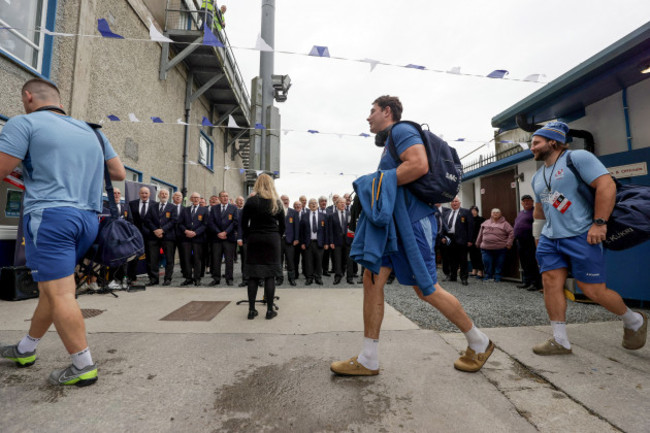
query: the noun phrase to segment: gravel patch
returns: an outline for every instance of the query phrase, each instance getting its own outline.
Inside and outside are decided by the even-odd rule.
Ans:
[[[479,328],[530,326],[548,325],[549,321],[544,304],[543,294],[537,291],[531,292],[516,288],[517,282],[484,282],[470,277],[468,286],[464,286],[459,282],[440,282],[444,289],[456,296],[470,317]],[[422,328],[446,332],[460,332],[456,327],[434,308],[419,299],[410,286],[402,286],[396,282],[385,286],[385,301],[412,321]],[[587,323],[620,320],[615,315],[598,305],[567,300],[567,323]]]

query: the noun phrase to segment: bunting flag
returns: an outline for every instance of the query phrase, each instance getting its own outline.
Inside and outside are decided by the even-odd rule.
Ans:
[[[465,138],[458,138],[455,140],[454,141],[460,142],[464,142],[465,140]]]
[[[244,174],[246,170],[242,168],[240,168],[239,171],[240,174]]]
[[[239,128],[239,127],[232,116],[233,115],[230,115],[228,121],[228,125],[226,125],[230,128]]]
[[[120,121],[120,119],[116,116],[111,114],[107,116],[109,120],[114,121]]]
[[[532,82],[540,82],[540,80],[547,76],[544,74],[533,74],[526,76],[523,80],[523,81]]]
[[[208,25],[204,26],[204,31],[203,44],[206,45],[223,48],[224,46],[218,39],[210,29],[208,29]]]
[[[260,51],[268,51],[272,52],[273,48],[268,44],[266,42],[261,36],[262,35],[258,33],[257,38],[255,45],[255,49],[259,50]]]
[[[308,55],[310,56],[321,57],[330,57],[330,54],[327,46],[318,46],[314,45]]]
[[[153,22],[153,21],[149,20],[150,24],[149,30],[149,34],[152,41],[163,42],[171,43],[174,41],[169,38],[166,37],[158,31]]]
[[[214,127],[214,125],[204,116],[203,115],[202,122],[202,126],[209,127]]]
[[[265,127],[260,123],[255,123],[255,128],[253,129],[266,129],[266,127]]]
[[[273,174],[277,176],[278,174],[279,176],[279,171],[274,171]]]
[[[486,76],[489,78],[494,78],[499,79],[503,78],[510,73],[506,70],[495,70],[493,71]]]
[[[406,68],[411,68],[416,69],[423,70],[427,69],[423,66],[414,64],[409,64],[404,67]]]
[[[128,116],[130,121],[133,122],[140,122],[139,118],[138,120],[134,113],[129,113]]]
[[[523,150],[528,150],[529,148],[529,147],[528,143],[522,142],[517,143],[522,147]]]
[[[461,69],[460,66],[455,66],[451,68],[447,71],[447,73],[452,74],[460,75],[461,74],[460,69]]]
[[[259,177],[263,172],[263,170],[255,170],[256,175]]]
[[[359,136],[364,137],[370,137],[370,135],[366,133],[360,133]]]
[[[224,170],[227,171],[231,168],[227,165],[225,167],[224,165]]]
[[[189,124],[181,120],[181,118],[178,118],[176,122],[177,122],[177,124],[185,125],[189,125]]]
[[[311,129],[306,132],[313,134],[317,134],[320,132],[316,130],[311,130]]]
[[[154,117],[150,117],[154,124],[155,123],[164,123],[161,118],[153,116]]]
[[[370,64],[370,71],[372,72],[375,68],[380,62],[377,60],[366,58],[360,61],[368,63]]]
[[[106,19],[101,18],[103,19],[98,19],[98,30],[103,37],[108,38],[124,39],[124,37],[120,35],[113,33],[110,28]]]

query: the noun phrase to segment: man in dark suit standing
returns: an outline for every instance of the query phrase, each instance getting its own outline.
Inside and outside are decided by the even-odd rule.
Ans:
[[[323,273],[322,264],[323,251],[328,249],[328,219],[326,213],[318,211],[318,205],[316,199],[309,199],[309,210],[300,221],[300,239],[301,249],[305,252],[304,259],[306,279],[306,285],[310,285],[315,281],[318,285],[323,285],[322,277]]]
[[[298,279],[300,274],[299,270],[301,265],[303,270],[303,275],[305,274],[304,269],[304,251],[300,247],[300,223],[304,215],[306,215],[306,210],[302,206],[302,201],[296,201],[293,205],[293,209],[297,212],[298,226],[298,230],[296,236],[299,242],[295,249],[294,254],[294,278]]]
[[[321,195],[318,199],[318,212],[326,216],[326,220],[331,213],[330,207],[327,206],[327,197]],[[329,249],[324,250],[322,256],[322,264],[323,276],[330,276],[329,268],[330,258],[330,253]]]
[[[146,253],[150,271],[150,278],[149,285],[157,285],[159,282],[158,270],[160,258],[160,250],[162,249],[166,260],[164,281],[163,285],[170,286],[173,273],[174,262],[176,222],[176,209],[173,204],[169,203],[169,191],[163,188],[158,192],[159,203],[151,206],[144,222],[152,234],[150,240],[147,241],[147,251]]]
[[[444,209],[443,218],[447,225],[447,229],[446,236],[450,242],[443,238],[442,242],[448,245],[446,249],[449,259],[449,281],[457,281],[457,273],[459,273],[463,285],[468,285],[468,266],[467,261],[468,247],[472,245],[474,220],[471,212],[467,209],[460,207],[461,203],[459,198],[455,197],[451,203],[451,209]]]
[[[150,238],[151,233],[148,227],[143,223],[150,207],[150,191],[148,187],[142,186],[139,191],[139,199],[133,200],[129,202],[130,213],[134,224],[142,234],[145,245]],[[129,284],[132,282],[137,280],[137,266],[139,262],[139,258],[129,262],[127,266],[127,279]],[[150,271],[147,265],[147,273],[151,275]]]
[[[203,246],[206,236],[208,213],[207,208],[199,205],[200,199],[200,194],[194,191],[189,198],[193,205],[184,208],[178,227],[183,234],[183,241],[181,247],[183,250],[182,258],[185,262],[186,275],[184,275],[185,279],[180,286],[186,286],[193,283],[196,287],[201,285],[201,264],[203,252]]]
[[[172,196],[172,206],[174,207],[175,219],[176,217],[175,226],[175,240],[174,244],[175,248],[178,252],[179,256],[179,260],[181,268],[181,275],[185,276],[187,272],[185,268],[185,263],[183,259],[183,251],[181,247],[184,239],[184,233],[180,230],[179,225],[184,207],[182,204],[183,200],[183,196],[181,192],[177,191]]]
[[[336,204],[336,210],[329,215],[329,238],[330,254],[334,263],[334,271],[335,275],[334,282],[335,285],[339,284],[342,278],[344,269],[347,269],[346,279],[348,283],[353,284],[353,269],[349,255],[351,240],[348,242],[347,232],[350,217],[349,212],[345,210],[346,206],[346,201],[342,198],[338,198]]]
[[[212,247],[212,259],[210,267],[213,279],[210,284],[212,286],[219,284],[221,275],[221,257],[225,256],[225,275],[227,286],[233,285],[233,279],[234,257],[236,250],[237,235],[238,213],[237,206],[228,203],[229,196],[227,192],[223,191],[219,193],[220,203],[211,208],[208,225],[214,236]]]
[[[290,207],[290,201],[288,195],[282,195],[281,200],[283,204],[285,215],[285,232],[282,237],[282,246],[281,261],[284,265],[286,257],[286,263],[288,279],[291,286],[295,286],[295,262],[294,258],[295,252],[295,248],[299,243],[299,215],[294,209]],[[283,279],[281,276],[277,282],[278,285],[283,283]]]

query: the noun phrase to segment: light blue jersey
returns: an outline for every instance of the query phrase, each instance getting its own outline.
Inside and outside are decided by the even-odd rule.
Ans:
[[[404,123],[400,123],[393,127],[391,132],[393,136],[396,152],[398,156],[412,146],[418,144],[423,144],[422,138],[417,130],[411,125]],[[405,194],[408,212],[412,222],[418,221],[423,218],[434,213],[435,209],[429,206],[415,197],[411,191],[405,188]],[[394,160],[387,148],[388,144],[388,138],[387,138],[379,165],[379,169],[384,170],[389,170],[398,167],[399,163]]]
[[[550,167],[540,167],[532,179],[532,185],[535,195],[535,203],[542,203],[546,221],[541,234],[550,239],[566,238],[580,235],[587,231],[592,224],[594,209],[589,198],[581,195],[578,189],[580,181],[566,165],[566,150],[558,159],[555,165]],[[605,167],[593,154],[584,150],[571,151],[571,156],[574,166],[586,183],[590,184],[599,177],[609,173]]]
[[[41,209],[66,206],[98,212],[102,210],[102,199],[104,166],[101,147],[94,132],[85,122],[48,111],[41,111],[10,118],[0,133],[0,151],[22,160],[25,187],[24,208],[25,214]],[[105,159],[109,160],[117,156],[108,139],[101,133],[105,146]]]

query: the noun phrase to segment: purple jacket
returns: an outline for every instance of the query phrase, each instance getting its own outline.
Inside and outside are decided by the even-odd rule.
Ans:
[[[514,232],[512,227],[502,215],[496,223],[490,218],[488,219],[482,224],[476,243],[479,248],[489,250],[494,250],[512,247],[514,239]]]

